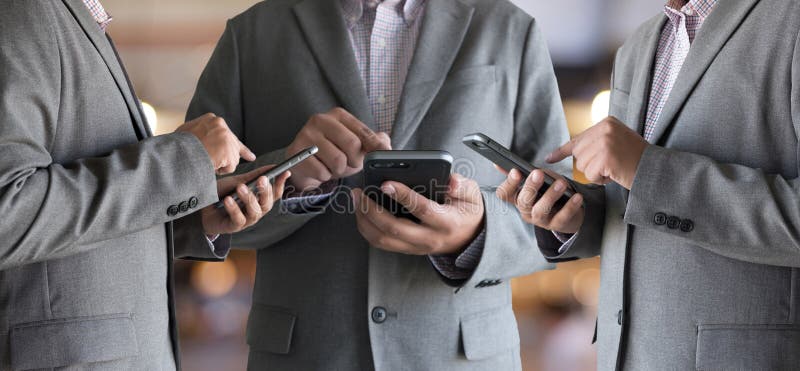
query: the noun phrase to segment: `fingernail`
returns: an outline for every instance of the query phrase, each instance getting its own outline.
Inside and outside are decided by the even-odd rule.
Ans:
[[[555,184],[555,190],[559,192],[560,192],[564,191],[565,187],[565,186],[562,181],[557,181]]]
[[[544,179],[541,171],[534,171],[533,175],[532,176],[532,180],[538,183],[539,182],[540,182]]]
[[[396,193],[396,189],[392,185],[388,184],[386,184],[381,187],[382,192],[388,195],[393,195]]]
[[[247,194],[249,193],[249,189],[244,185],[243,184],[239,185],[239,191],[243,193]]]
[[[582,195],[578,194],[577,194],[572,198],[572,202],[577,205],[577,204],[581,204],[583,200],[582,197]]]
[[[229,196],[224,199],[225,203],[233,207],[234,201],[232,197]]]
[[[549,162],[553,162],[552,161],[554,157],[552,153],[546,156],[545,161]]]
[[[512,169],[510,173],[511,178],[514,180],[520,180],[521,178],[521,174],[518,170],[514,169]]]

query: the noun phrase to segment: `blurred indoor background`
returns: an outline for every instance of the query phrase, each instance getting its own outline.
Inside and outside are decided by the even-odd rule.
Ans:
[[[223,30],[226,20],[255,4],[256,0],[138,0],[103,0],[103,4],[115,18],[108,31],[115,39],[139,95],[143,101],[157,133],[171,132],[182,121],[197,80]],[[514,0],[516,4],[536,17],[549,42],[571,133],[579,133],[606,114],[608,103],[608,87],[614,51],[639,24],[662,10],[665,0],[562,0],[556,1]],[[523,365],[526,371],[551,371],[594,370],[595,353],[591,342],[595,321],[599,278],[598,259],[560,264],[557,269],[514,280],[512,285],[522,344]],[[254,253],[236,251],[225,263],[199,263],[179,262],[177,267],[178,301],[184,368],[189,371],[245,370],[247,349],[244,334],[255,270]]]

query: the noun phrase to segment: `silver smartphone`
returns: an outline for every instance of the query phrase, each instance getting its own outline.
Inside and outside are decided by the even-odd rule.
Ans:
[[[476,133],[465,136],[462,140],[463,143],[499,167],[507,171],[515,169],[521,172],[525,179],[537,168],[502,145],[481,133]],[[558,210],[574,195],[574,191],[568,188],[554,206],[554,210]],[[555,181],[551,176],[545,174],[544,185],[539,190],[537,199],[543,195]]]
[[[254,180],[247,184],[250,191],[256,194],[258,193],[257,184],[258,179],[262,176],[266,177],[271,183],[277,177],[314,155],[318,152],[318,147],[312,146],[301,151],[274,167],[268,170],[263,174],[259,176]],[[235,191],[229,195],[234,199],[235,203],[240,201],[238,195]],[[223,199],[215,204],[215,208],[224,208],[224,196]]]

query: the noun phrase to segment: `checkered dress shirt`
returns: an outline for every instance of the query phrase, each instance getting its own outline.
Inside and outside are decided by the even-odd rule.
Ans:
[[[83,2],[101,29],[104,31],[108,25],[113,19],[105,10],[98,0],[83,0]]]
[[[396,117],[402,91],[413,56],[420,29],[425,0],[341,0],[342,7],[359,70],[366,89],[376,125],[376,130],[390,134]]]
[[[409,68],[412,61],[422,22],[425,6],[425,0],[341,0],[341,5],[355,55],[358,68],[368,96],[376,126],[375,130],[391,134]],[[469,278],[479,263],[485,244],[485,230],[460,254],[429,257],[433,265],[441,274],[450,279],[461,280]]]
[[[712,11],[718,0],[700,0],[682,1],[671,1],[669,5],[665,6],[665,13],[668,19],[662,30],[657,51],[644,131],[644,138],[650,141],[658,120],[685,60],[696,34]],[[685,4],[678,9],[675,3]]]

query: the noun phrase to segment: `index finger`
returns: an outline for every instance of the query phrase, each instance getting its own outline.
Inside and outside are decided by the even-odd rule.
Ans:
[[[572,156],[572,152],[574,147],[576,143],[576,139],[573,139],[568,142],[557,149],[551,153],[545,158],[548,163],[555,163],[560,161],[570,156]]]
[[[339,108],[332,110],[330,114],[342,123],[345,127],[356,135],[359,139],[361,141],[364,152],[370,152],[374,150],[385,149],[390,149],[378,134],[372,130],[365,124],[344,109]]]
[[[256,157],[256,155],[245,145],[237,138],[237,140],[239,147],[239,153],[240,157],[247,161],[252,162],[250,161],[255,161]]]

